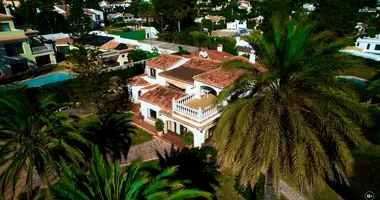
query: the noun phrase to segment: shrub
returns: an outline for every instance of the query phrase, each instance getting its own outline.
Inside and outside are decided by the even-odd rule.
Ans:
[[[191,131],[187,131],[187,133],[186,131],[182,137],[183,140],[186,145],[193,145],[194,137],[192,132]]]
[[[160,119],[156,119],[155,125],[156,129],[158,132],[163,131],[164,127],[164,124],[162,120]]]

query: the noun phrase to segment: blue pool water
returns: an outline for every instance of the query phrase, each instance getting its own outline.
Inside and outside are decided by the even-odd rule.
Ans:
[[[48,84],[62,81],[70,79],[74,77],[74,76],[67,73],[54,73],[56,74],[52,74],[36,78],[29,80],[23,81],[15,84],[11,84],[5,87],[20,85],[28,85],[27,88],[39,87],[40,86]]]

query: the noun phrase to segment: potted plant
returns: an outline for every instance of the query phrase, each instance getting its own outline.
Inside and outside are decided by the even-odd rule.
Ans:
[[[139,121],[142,122],[144,121],[144,117],[140,112],[139,117]]]
[[[156,119],[155,125],[156,131],[157,129],[158,136],[162,136],[163,134],[164,126],[164,122],[160,119]]]
[[[182,137],[183,140],[186,145],[186,147],[191,148],[193,145],[194,140],[194,136],[192,132],[190,131],[188,131],[184,133]]]

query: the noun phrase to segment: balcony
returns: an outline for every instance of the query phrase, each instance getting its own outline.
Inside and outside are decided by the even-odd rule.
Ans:
[[[52,45],[48,44],[46,44],[42,46],[31,47],[32,52],[33,54],[37,54],[46,52],[53,51],[53,49]]]
[[[218,106],[214,106],[212,103],[215,98],[215,96],[211,94],[206,94],[201,97],[202,98],[196,99],[195,94],[191,94],[177,100],[173,100],[172,104],[173,108],[173,112],[176,113],[189,117],[199,122],[201,122],[221,112],[222,106],[216,105]]]

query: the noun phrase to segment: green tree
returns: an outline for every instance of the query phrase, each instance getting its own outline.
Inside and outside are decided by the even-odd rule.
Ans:
[[[194,24],[194,19],[196,18],[197,12],[195,8],[195,0],[178,0],[174,1],[158,0],[154,0],[153,3],[156,13],[156,22],[164,27],[168,26],[168,30],[171,32],[183,30],[190,26]],[[162,17],[162,22],[160,21]]]
[[[226,69],[245,69],[251,72],[241,77],[232,85],[223,90],[219,96],[217,104],[227,99],[231,101],[224,109],[215,131],[216,146],[220,157],[221,163],[226,166],[232,166],[240,173],[243,186],[249,185],[253,187],[260,176],[262,168],[266,170],[266,187],[264,199],[271,199],[275,182],[282,177],[295,177],[302,193],[302,188],[318,187],[325,179],[332,181],[337,180],[335,174],[339,176],[338,180],[348,184],[348,178],[353,175],[353,159],[349,145],[360,146],[367,143],[362,134],[361,125],[370,123],[370,116],[366,105],[360,103],[354,93],[344,89],[344,85],[336,78],[337,73],[342,70],[362,64],[349,55],[337,51],[346,46],[346,41],[340,40],[329,43],[326,39],[332,36],[327,32],[313,35],[314,25],[304,25],[274,18],[274,38],[270,40],[260,39],[263,49],[260,53],[260,64],[266,67],[269,71],[265,73],[260,73],[250,65],[244,62],[230,61],[223,64]]]
[[[33,195],[33,190],[35,186],[34,177],[37,174],[46,185],[53,179],[60,174],[62,165],[79,161],[85,162],[82,152],[71,145],[71,141],[79,141],[84,144],[87,144],[86,140],[76,133],[74,128],[65,122],[69,118],[62,113],[54,112],[57,105],[52,101],[52,97],[48,97],[34,105],[19,100],[13,96],[3,96],[0,100],[0,138],[1,142],[0,147],[0,167],[4,168],[0,177],[0,184],[1,194],[5,195],[6,190],[8,195],[15,196],[16,184],[20,183],[24,188],[26,193],[29,197]]]
[[[157,176],[153,176],[143,170],[141,162],[135,161],[126,171],[122,170],[118,162],[114,163],[108,162],[103,159],[99,150],[94,147],[90,168],[86,171],[78,166],[74,166],[64,169],[60,182],[50,187],[50,191],[53,197],[57,199],[61,199],[82,200],[86,199],[99,200],[127,200],[148,199],[169,200],[190,199],[198,197],[205,197],[211,199],[209,193],[192,189],[187,189],[183,187],[180,181],[170,181],[170,179],[177,171],[176,167],[169,168],[165,170]]]
[[[138,16],[144,18],[145,18],[149,25],[150,27],[150,23],[149,18],[151,18],[153,17],[155,13],[154,9],[153,4],[149,2],[144,1],[142,2],[138,5]]]
[[[177,171],[172,178],[171,176],[172,181],[178,180],[182,180],[185,188],[190,188],[208,192],[215,195],[215,187],[219,186],[218,178],[220,178],[221,174],[218,170],[219,166],[216,161],[217,155],[216,150],[210,147],[202,147],[201,149],[195,148],[190,149],[186,148],[180,149],[176,149],[175,150],[173,146],[170,151],[167,151],[163,154],[158,154],[159,159],[158,162],[158,168],[151,169],[153,174],[162,173],[162,169],[166,169],[172,167],[177,166]]]
[[[104,158],[109,158],[114,161],[122,158],[126,158],[128,154],[132,141],[131,134],[135,134],[135,127],[131,123],[130,114],[125,114],[107,113],[109,114],[99,115],[95,120],[88,122],[83,129],[83,136],[89,141],[97,145],[100,151]]]
[[[41,22],[45,22],[43,23],[37,23],[36,27],[40,34],[50,34],[55,33],[66,32],[67,30],[67,25],[66,20],[63,15],[60,14],[54,11],[43,11],[37,14],[37,21]]]
[[[90,17],[83,12],[83,4],[82,0],[73,0],[72,5],[71,3],[70,13],[67,19],[69,27],[69,31],[74,38],[81,37],[87,35],[92,29],[92,23]]]

